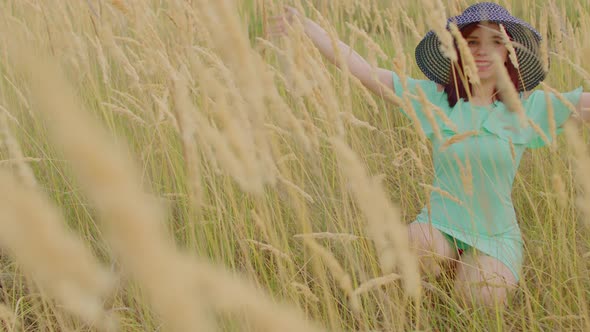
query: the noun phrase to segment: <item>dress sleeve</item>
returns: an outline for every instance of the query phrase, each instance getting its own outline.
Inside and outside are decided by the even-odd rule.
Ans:
[[[551,136],[550,123],[554,121],[556,128],[556,134],[562,133],[562,127],[571,115],[572,111],[556,94],[551,93],[547,96],[545,92],[541,90],[537,90],[531,94],[525,104],[527,116],[537,125],[550,142],[553,138]],[[583,90],[581,86],[577,89],[567,92],[561,94],[562,97],[575,107],[578,103]],[[539,133],[535,132],[533,138],[528,145],[529,148],[538,148],[547,145]],[[548,108],[550,102],[553,110],[553,117],[550,119]]]
[[[410,78],[406,78],[407,88],[405,89],[399,76],[394,71],[393,76],[393,83],[395,92],[398,97],[403,98],[405,94],[410,94],[410,104],[427,137],[431,140],[434,134],[434,130],[424,110],[422,105],[416,97],[418,88],[420,88],[424,93],[427,99],[433,104],[439,107],[448,113],[448,107],[441,107],[441,105],[447,105],[446,94],[442,91],[438,91],[438,87],[437,84],[429,80],[421,80]],[[401,110],[404,115],[411,120],[413,119],[410,115],[411,110],[401,108]],[[433,116],[439,125],[442,125],[442,120],[437,116]]]

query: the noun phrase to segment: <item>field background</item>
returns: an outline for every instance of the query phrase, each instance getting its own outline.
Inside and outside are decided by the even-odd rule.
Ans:
[[[1,0],[0,5],[0,106],[1,156],[0,189],[0,311],[1,329],[9,331],[263,331],[391,331],[496,330],[519,331],[590,330],[590,227],[587,130],[561,138],[555,147],[526,152],[512,193],[526,244],[522,283],[506,309],[466,309],[451,296],[446,281],[420,280],[405,237],[405,224],[410,223],[426,201],[432,174],[429,148],[399,111],[366,91],[352,76],[327,64],[295,25],[289,38],[267,39],[268,18],[281,13],[284,4],[294,5],[376,65],[422,79],[413,59],[413,48],[439,15],[425,9],[430,0],[353,0],[296,2],[255,0],[96,1]],[[552,65],[546,84],[562,92],[590,84],[590,3],[582,1],[499,1],[545,34]],[[473,1],[442,0],[447,15],[455,15]]]

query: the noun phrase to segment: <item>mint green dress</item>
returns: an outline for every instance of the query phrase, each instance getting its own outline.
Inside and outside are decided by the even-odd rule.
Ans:
[[[438,90],[434,82],[426,80],[407,79],[407,92],[403,87],[398,76],[394,74],[393,81],[396,94],[400,97],[406,96],[410,97],[412,107],[427,137],[432,143],[432,154],[435,176],[432,186],[436,188],[431,193],[428,205],[424,207],[414,222],[428,223],[445,234],[458,249],[467,250],[476,249],[499,260],[507,266],[518,280],[523,258],[523,243],[511,197],[513,181],[522,156],[526,148],[535,148],[545,146],[544,139],[530,126],[522,126],[517,114],[508,110],[502,102],[487,106],[474,106],[461,99],[452,109],[448,104],[446,92]],[[526,114],[541,130],[551,140],[546,98],[544,91],[535,91],[522,101]],[[430,102],[439,107],[456,128],[450,129],[434,111],[434,119],[443,138],[438,138],[417,97],[416,88],[421,88]],[[551,93],[550,98],[554,111],[554,119],[558,129],[569,117],[572,111]],[[444,142],[454,135],[475,130],[480,132],[443,149]],[[576,106],[582,92],[582,87],[562,95]],[[471,182],[472,190],[465,190],[464,181]],[[409,110],[401,110],[409,118]],[[515,149],[511,150],[510,141]]]

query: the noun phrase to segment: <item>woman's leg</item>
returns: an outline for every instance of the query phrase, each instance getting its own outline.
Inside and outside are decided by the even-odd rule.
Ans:
[[[444,265],[448,265],[452,260],[456,260],[458,256],[457,250],[445,237],[442,232],[436,229],[429,224],[415,222],[410,224],[408,229],[410,242],[410,246],[414,249],[418,257],[420,264],[422,273],[430,276],[437,277],[443,271]]]
[[[505,305],[509,293],[515,289],[517,285],[516,278],[509,268],[498,259],[474,250],[471,250],[462,255],[460,264],[458,264],[457,273],[455,283],[455,289],[458,296],[470,306],[479,305],[492,306]]]

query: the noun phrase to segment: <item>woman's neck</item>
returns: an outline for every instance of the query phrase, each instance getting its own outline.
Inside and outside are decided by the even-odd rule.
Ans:
[[[491,104],[497,99],[496,96],[497,93],[496,88],[496,84],[493,82],[482,82],[480,85],[473,86],[472,93],[472,97],[470,102],[474,105],[479,106],[486,106]]]

